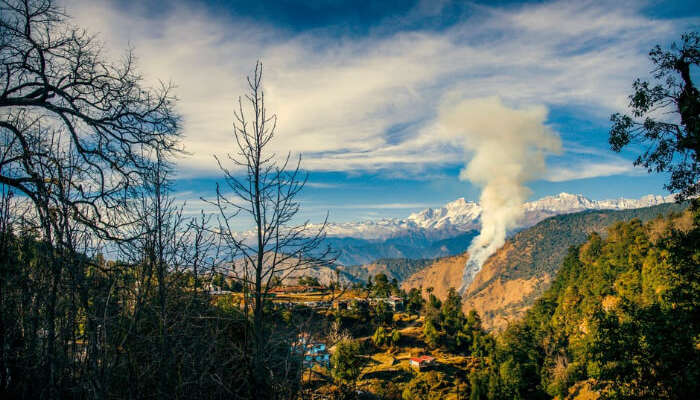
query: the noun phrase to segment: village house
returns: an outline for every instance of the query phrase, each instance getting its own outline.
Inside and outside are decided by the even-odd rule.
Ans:
[[[395,296],[391,296],[387,298],[382,297],[380,298],[371,298],[367,300],[370,306],[375,306],[379,303],[383,303],[391,307],[393,311],[399,311],[403,310],[403,299],[399,297]]]
[[[417,368],[419,371],[428,367],[435,365],[435,358],[431,356],[425,355],[421,355],[423,356],[411,358],[410,361],[410,365],[415,368]]]
[[[403,299],[401,297],[395,296],[391,296],[387,301],[387,303],[391,306],[394,311],[403,311],[404,307]]]

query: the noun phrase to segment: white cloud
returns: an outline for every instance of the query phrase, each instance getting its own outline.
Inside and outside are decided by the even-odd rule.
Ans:
[[[477,14],[443,32],[401,32],[386,36],[328,38],[317,34],[291,34],[269,27],[220,16],[177,2],[155,19],[144,17],[135,10],[87,0],[68,0],[68,12],[76,17],[76,23],[100,34],[110,49],[124,49],[129,43],[135,47],[141,69],[148,79],[171,79],[178,85],[179,108],[184,117],[184,145],[192,155],[178,161],[185,175],[202,175],[217,170],[212,154],[223,155],[232,144],[230,135],[234,100],[244,92],[244,78],[259,57],[265,63],[264,81],[269,109],[279,114],[279,127],[274,149],[283,155],[290,151],[304,153],[304,167],[313,170],[371,170],[400,166],[414,169],[460,162],[464,157],[462,147],[436,137],[430,130],[440,104],[447,101],[498,95],[508,104],[575,105],[603,115],[626,105],[626,95],[634,77],[648,73],[646,52],[651,45],[677,36],[679,27],[671,20],[652,20],[641,15],[637,4],[612,5],[602,2],[557,2],[501,9],[480,7]],[[398,126],[406,126],[397,139],[388,133]]]
[[[592,162],[592,161],[578,163],[572,166],[558,166],[550,169],[545,179],[552,182],[558,182],[597,177],[617,175],[640,173],[642,170],[634,167],[630,161],[626,160],[617,160],[615,161]]]
[[[380,209],[417,209],[431,207],[435,204],[425,203],[377,203],[375,204],[353,204],[333,205],[329,205],[325,208],[360,209],[365,210]]]
[[[304,186],[307,187],[319,189],[333,189],[337,188],[341,186],[340,184],[332,183],[311,182],[306,182]]]

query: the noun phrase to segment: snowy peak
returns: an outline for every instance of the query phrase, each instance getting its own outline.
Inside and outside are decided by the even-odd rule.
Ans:
[[[525,212],[537,210],[556,212],[571,212],[597,208],[597,203],[582,195],[565,193],[561,193],[555,196],[546,196],[536,201],[525,203],[523,209],[524,207]]]
[[[479,229],[482,209],[478,203],[459,198],[440,207],[427,209],[411,214],[406,219],[384,219],[373,221],[354,222],[338,224],[331,223],[327,227],[327,236],[360,238],[365,239],[384,239],[418,233],[434,239],[453,237],[470,230]],[[557,195],[544,197],[536,201],[528,202],[523,205],[524,216],[521,222],[521,227],[531,226],[544,219],[554,215],[565,214],[587,210],[620,210],[646,207],[675,201],[673,196],[648,195],[637,199],[628,199],[624,198],[604,200],[592,200],[580,194],[572,194],[563,192]]]
[[[666,196],[653,195],[642,196],[640,199],[627,199],[623,198],[608,200],[604,200],[597,202],[599,206],[598,209],[626,209],[646,207],[666,203],[672,202],[675,200],[673,195]]]
[[[666,196],[654,195],[648,195],[644,196],[639,199],[630,199],[622,198],[596,201],[579,194],[571,194],[563,192],[555,196],[547,196],[535,201],[524,204],[525,211],[539,210],[545,211],[569,213],[577,211],[596,209],[610,209],[615,210],[639,208],[656,205],[675,201],[673,195]]]
[[[451,226],[461,226],[474,224],[478,219],[482,211],[481,206],[474,202],[466,201],[463,197],[436,209],[430,208],[424,210],[420,212],[412,214],[406,219],[416,224],[416,226],[426,229],[439,229]]]

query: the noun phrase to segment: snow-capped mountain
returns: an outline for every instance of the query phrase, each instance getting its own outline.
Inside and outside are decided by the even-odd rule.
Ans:
[[[348,237],[369,240],[384,240],[390,238],[418,233],[433,240],[438,240],[452,237],[471,230],[479,230],[482,207],[477,203],[460,198],[441,207],[435,208],[428,208],[402,219],[384,219],[373,221],[354,222],[337,224],[332,223],[327,226],[327,236],[332,237]],[[624,198],[603,200],[592,200],[580,194],[561,193],[555,196],[547,196],[535,201],[523,204],[523,217],[521,221],[521,228],[529,227],[546,218],[556,215],[565,214],[587,210],[601,210],[605,209],[618,210],[646,207],[674,201],[673,196],[648,195],[637,199],[628,199]]]
[[[434,209],[430,208],[424,210],[410,215],[406,220],[411,221],[421,228],[429,230],[439,230],[451,227],[456,227],[463,231],[478,228],[479,220],[482,210],[481,206],[477,203],[466,200],[463,197],[449,203],[442,207]]]
[[[535,210],[562,213],[566,213],[594,209],[610,209],[614,210],[631,209],[651,206],[675,201],[673,195],[666,196],[654,195],[650,195],[644,196],[639,199],[628,199],[622,198],[596,201],[579,194],[560,193],[559,195],[553,196],[547,196],[532,202],[525,203],[524,208],[527,213]]]

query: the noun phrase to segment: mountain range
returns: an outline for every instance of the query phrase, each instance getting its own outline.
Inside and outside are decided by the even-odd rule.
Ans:
[[[437,208],[428,208],[402,219],[391,219],[387,218],[379,220],[341,223],[329,223],[326,228],[326,242],[338,251],[338,264],[351,265],[367,264],[382,258],[404,258],[419,259],[443,257],[459,254],[466,250],[480,228],[482,208],[478,203],[461,198]],[[525,203],[519,230],[532,226],[549,217],[589,210],[621,210],[641,208],[672,202],[673,196],[648,195],[637,199],[624,199],[592,200],[580,194],[561,193],[554,196],[547,196],[535,201]]]

